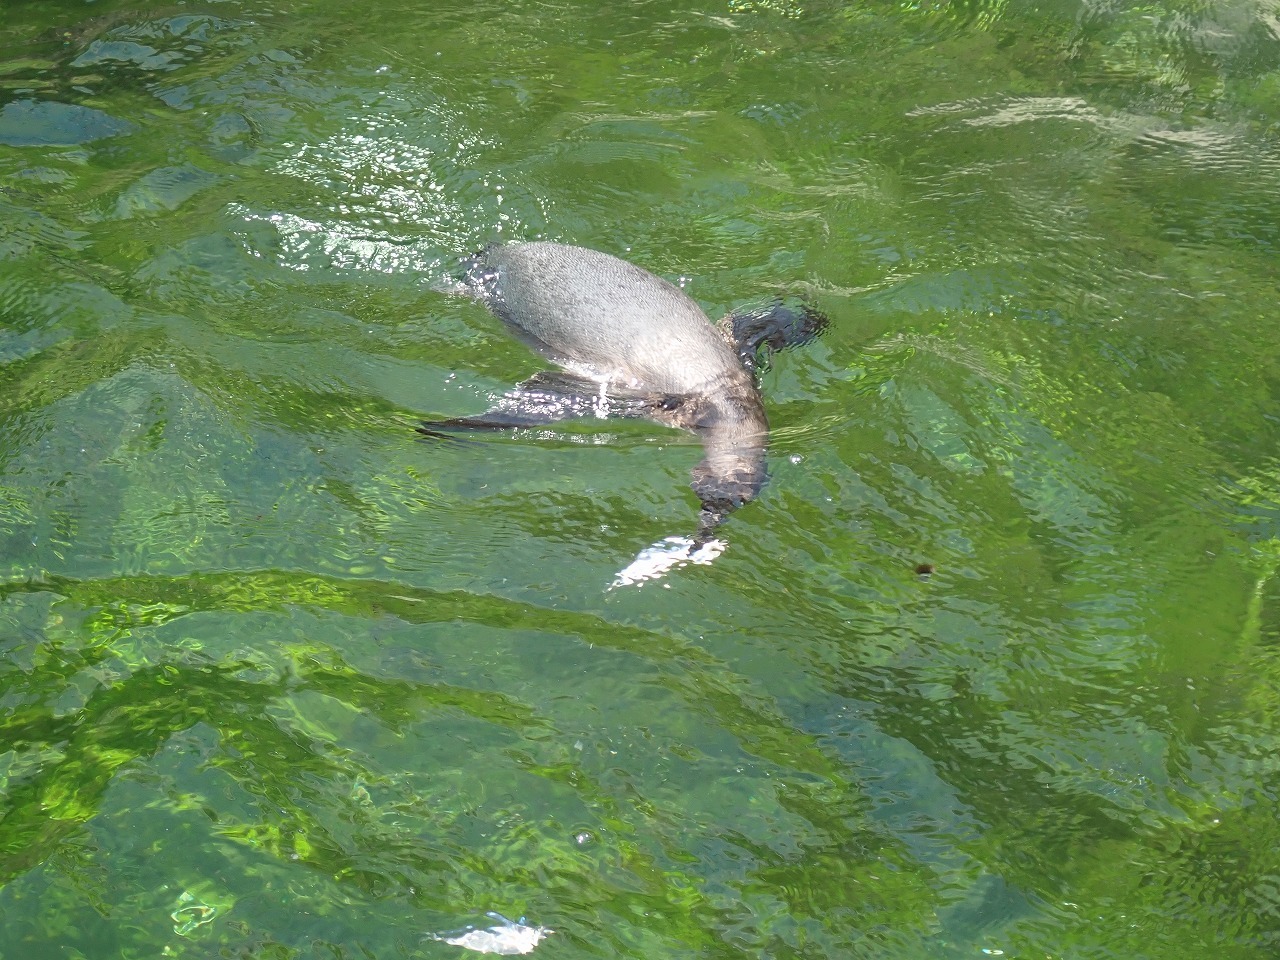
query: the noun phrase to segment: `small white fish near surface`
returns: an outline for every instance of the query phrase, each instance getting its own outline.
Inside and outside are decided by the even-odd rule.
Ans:
[[[487,912],[486,916],[501,923],[485,929],[468,928],[456,934],[432,935],[433,940],[461,947],[481,953],[504,955],[521,955],[531,953],[539,942],[554,931],[545,927],[525,925],[523,916],[518,924],[495,912]]]
[[[673,569],[690,564],[708,565],[724,552],[726,544],[716,538],[699,543],[689,538],[673,536],[642,550],[633,562],[618,573],[608,589],[612,590],[620,587],[637,585],[647,581],[659,579]]]

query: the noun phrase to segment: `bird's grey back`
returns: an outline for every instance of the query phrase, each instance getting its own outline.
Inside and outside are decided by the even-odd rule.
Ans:
[[[675,286],[624,260],[595,251],[545,241],[494,246],[480,257],[482,296],[493,312],[524,334],[557,363],[585,366],[601,374],[634,381],[636,388],[665,393],[696,393],[743,369],[735,354],[694,301]]]

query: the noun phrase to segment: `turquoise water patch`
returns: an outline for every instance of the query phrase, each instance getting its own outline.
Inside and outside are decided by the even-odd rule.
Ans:
[[[0,143],[9,146],[74,146],[128,133],[135,129],[134,123],[113,117],[105,112],[85,106],[49,101],[20,100],[5,104],[0,110]]]

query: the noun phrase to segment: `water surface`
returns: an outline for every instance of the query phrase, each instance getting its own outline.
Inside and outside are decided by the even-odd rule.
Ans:
[[[553,929],[537,956],[612,958],[1260,958],[1280,951],[1280,337],[1276,337],[1280,190],[1280,23],[1274,3],[640,3],[14,2],[0,25],[0,959],[465,957],[433,936],[502,915]],[[536,237],[602,248],[679,283],[714,316],[779,295],[808,298],[832,320],[821,341],[779,356],[761,380],[772,425],[771,484],[723,527],[724,554],[639,585],[608,589],[644,547],[694,532],[696,443],[650,424],[589,424],[467,444],[416,443],[417,419],[467,415],[544,365],[481,309],[433,290],[461,256],[488,242]]]

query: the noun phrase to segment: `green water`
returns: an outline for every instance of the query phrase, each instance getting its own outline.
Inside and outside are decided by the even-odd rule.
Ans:
[[[1280,954],[1280,35],[1275,2],[683,3],[3,0],[0,35],[0,958],[443,958],[475,955],[431,938],[500,913],[554,929],[534,953],[548,958],[1264,958]],[[432,291],[460,256],[492,240],[538,237],[596,246],[682,283],[712,316],[780,294],[810,298],[832,321],[822,340],[779,356],[761,382],[773,428],[769,486],[723,527],[724,555],[636,586],[608,587],[644,548],[694,531],[696,444],[651,424],[594,425],[460,445],[415,442],[417,419],[467,415],[543,365],[479,307]]]

